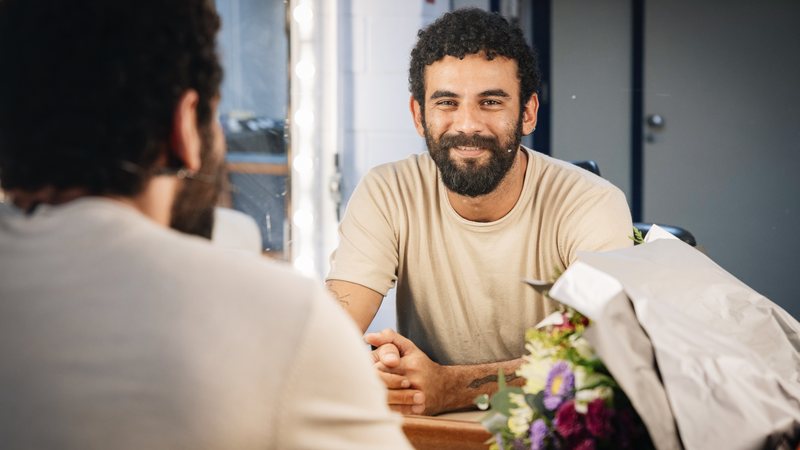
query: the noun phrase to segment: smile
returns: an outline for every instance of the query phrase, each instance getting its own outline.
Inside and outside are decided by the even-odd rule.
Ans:
[[[479,156],[488,151],[486,148],[478,147],[462,146],[458,146],[451,149],[460,156],[466,158],[474,158]]]

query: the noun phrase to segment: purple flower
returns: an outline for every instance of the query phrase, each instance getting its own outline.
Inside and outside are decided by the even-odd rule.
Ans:
[[[504,442],[501,433],[497,433],[495,436],[495,439],[498,446],[498,448],[503,449],[504,447]]]
[[[612,421],[613,411],[606,407],[604,399],[598,398],[588,404],[588,408],[586,416],[586,427],[591,434],[599,438],[605,438],[610,436],[613,430]]]
[[[570,395],[574,386],[574,375],[565,361],[558,361],[551,369],[548,375],[544,392],[544,397],[543,402],[545,407],[551,410],[557,409]]]
[[[543,419],[537,419],[532,423],[530,428],[531,450],[543,450],[545,447],[545,438],[549,436],[549,430],[546,424]]]
[[[556,412],[555,419],[555,427],[557,432],[562,436],[567,439],[585,432],[585,425],[583,421],[583,416],[575,410],[574,404],[574,400],[569,400],[561,405]]]

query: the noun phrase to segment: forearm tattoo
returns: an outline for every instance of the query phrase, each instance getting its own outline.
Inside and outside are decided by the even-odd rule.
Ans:
[[[486,384],[491,383],[495,383],[499,380],[497,375],[489,375],[482,378],[476,379],[471,382],[467,387],[471,389],[476,389]],[[504,376],[507,383],[520,377],[515,373],[511,373]]]
[[[339,302],[342,306],[349,306],[350,302],[346,299],[351,296],[350,295],[349,293],[344,294],[340,293],[328,286],[328,290]]]

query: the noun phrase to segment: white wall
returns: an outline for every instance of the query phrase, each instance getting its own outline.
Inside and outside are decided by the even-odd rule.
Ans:
[[[603,176],[624,191],[630,200],[631,182],[630,172],[631,70],[631,10],[629,0],[588,1],[584,0],[560,0],[552,2],[552,80],[551,84],[552,126],[551,154],[558,158],[568,160],[597,160]]]
[[[358,181],[370,168],[383,163],[394,161],[425,150],[424,142],[415,131],[409,110],[408,69],[410,52],[415,42],[418,30],[448,8],[450,2],[439,0],[432,5],[422,0],[353,0],[345,7],[344,30],[350,30],[342,36],[343,56],[343,82],[344,98],[343,122],[344,148],[342,153],[343,189],[345,203]]]

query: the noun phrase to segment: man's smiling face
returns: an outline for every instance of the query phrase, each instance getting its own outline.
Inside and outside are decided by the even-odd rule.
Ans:
[[[488,61],[483,53],[467,55],[462,59],[446,56],[425,69],[425,104],[418,121],[417,126],[422,128],[430,154],[441,172],[443,181],[447,188],[458,194],[474,197],[492,192],[508,172],[516,156],[522,134],[532,130],[523,130],[523,113],[520,100],[520,84],[517,74],[517,63],[513,60],[500,56]]]

